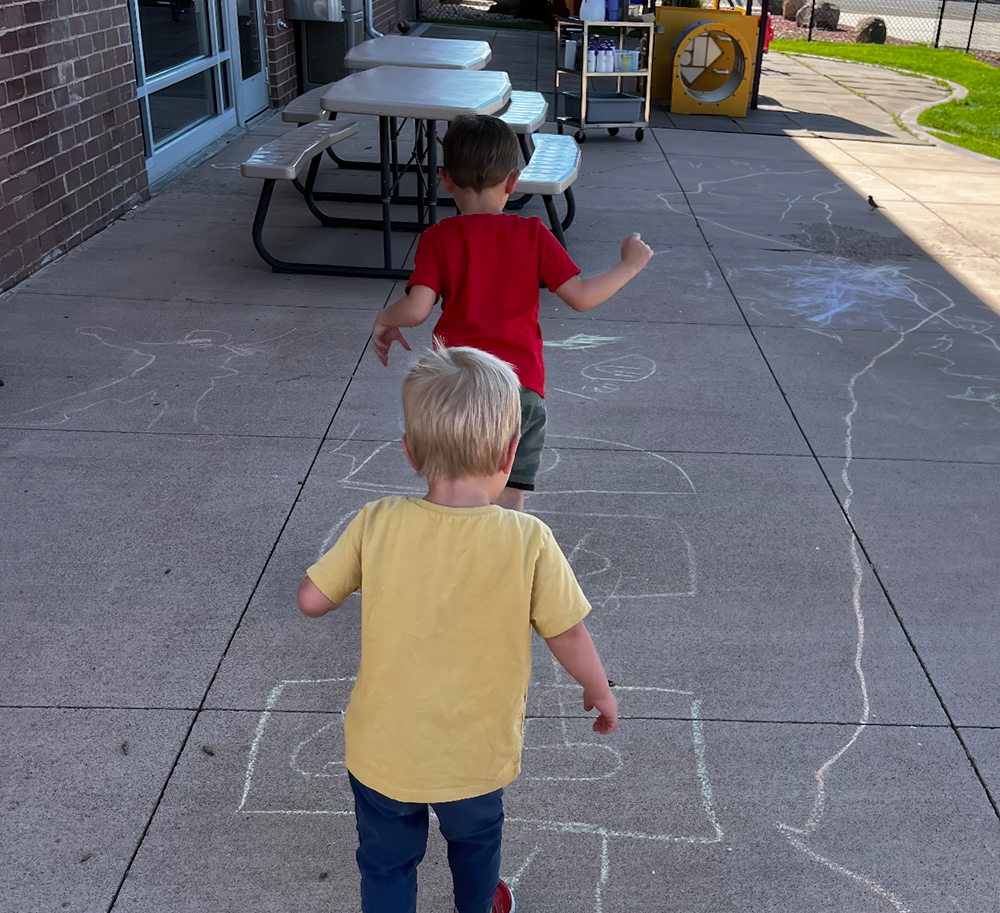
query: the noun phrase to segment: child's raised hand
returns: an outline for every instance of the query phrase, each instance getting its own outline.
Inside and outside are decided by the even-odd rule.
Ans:
[[[618,701],[609,689],[606,695],[599,698],[594,698],[589,691],[584,690],[584,709],[588,712],[595,708],[599,711],[599,716],[593,724],[593,731],[603,734],[610,734],[618,727]]]
[[[388,366],[389,351],[393,342],[398,342],[408,351],[412,350],[403,336],[399,328],[385,325],[376,319],[373,334],[373,347],[376,355],[384,366]]]
[[[646,266],[655,252],[642,240],[639,233],[633,233],[622,242],[621,255],[622,262],[630,266],[637,272]]]

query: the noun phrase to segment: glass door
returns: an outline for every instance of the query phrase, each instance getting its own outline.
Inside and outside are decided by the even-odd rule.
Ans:
[[[144,132],[149,180],[153,182],[232,128],[246,121],[268,107],[268,91],[264,49],[262,0],[129,0],[137,71],[138,96]]]
[[[235,26],[239,55],[239,70],[237,82],[237,110],[241,122],[245,122],[268,107],[269,100],[266,68],[264,64],[263,0],[235,0]]]

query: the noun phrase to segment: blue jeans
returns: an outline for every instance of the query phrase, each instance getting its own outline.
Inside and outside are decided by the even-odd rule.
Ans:
[[[425,854],[429,817],[427,804],[399,802],[370,789],[349,775],[355,799],[356,817],[360,843],[356,856],[361,874],[362,913],[416,913],[417,867]],[[482,796],[450,802],[431,803],[448,844],[448,859],[453,878],[455,905],[458,913],[489,913],[499,879],[503,816],[502,789]]]

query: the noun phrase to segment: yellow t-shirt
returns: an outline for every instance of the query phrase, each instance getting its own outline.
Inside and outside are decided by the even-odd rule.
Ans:
[[[564,632],[584,618],[591,609],[550,529],[535,517],[498,507],[452,508],[413,498],[391,497],[365,505],[330,551],[308,570],[308,576],[326,597],[337,603],[362,588],[361,663],[345,719],[346,767],[366,786],[401,802],[442,802],[482,795],[509,784],[519,774],[530,667],[531,628],[546,639]]]

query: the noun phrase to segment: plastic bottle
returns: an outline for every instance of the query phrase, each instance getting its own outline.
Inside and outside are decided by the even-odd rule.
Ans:
[[[602,72],[609,73],[614,71],[614,52],[611,43],[606,41],[602,47],[602,58],[603,65]]]
[[[564,62],[564,69],[575,69],[576,63],[576,52],[577,42],[573,39],[567,39],[565,43]]]
[[[605,17],[605,0],[583,0],[580,9],[579,18],[584,21],[604,21]]]
[[[597,57],[597,51],[593,49],[588,49],[587,56],[587,71],[590,73],[597,72],[597,65],[596,61]]]
[[[619,21],[620,0],[606,0],[606,16],[608,21]]]

